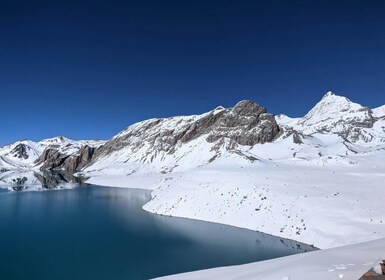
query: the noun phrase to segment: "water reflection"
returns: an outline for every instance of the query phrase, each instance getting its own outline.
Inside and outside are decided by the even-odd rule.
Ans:
[[[59,189],[68,188],[84,183],[85,178],[80,178],[76,177],[71,173],[63,171],[48,172],[48,171],[40,172],[42,171],[34,171],[30,170],[26,171],[20,170],[3,170],[0,173],[0,187],[2,190],[13,191],[40,190]]]

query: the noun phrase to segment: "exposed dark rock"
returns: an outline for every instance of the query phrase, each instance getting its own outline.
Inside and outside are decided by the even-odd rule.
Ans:
[[[43,170],[49,170],[60,169],[65,161],[69,156],[70,155],[63,154],[54,148],[50,147],[49,147],[44,150],[44,151],[40,157],[39,157],[35,163],[37,165],[43,164],[41,168]]]
[[[252,101],[248,100],[243,100],[236,104],[232,110],[236,115],[252,117],[266,113],[266,109],[258,104]]]
[[[70,171],[73,172],[79,171],[88,164],[91,160],[93,156],[95,149],[94,147],[90,147],[86,145],[80,149],[78,153],[67,158],[64,162],[62,166],[64,170]]]
[[[226,109],[220,107],[199,118],[191,117],[159,119],[151,120],[136,124],[128,128],[109,141],[99,149],[95,153],[93,160],[106,155],[127,146],[131,147],[133,154],[145,145],[148,147],[147,151],[143,156],[142,161],[152,161],[154,157],[153,151],[161,151],[173,154],[178,148],[178,144],[187,143],[203,135],[208,143],[226,143],[220,140],[228,139],[231,145],[226,145],[226,149],[230,150],[234,148],[238,145],[243,145],[252,146],[258,143],[264,143],[273,141],[281,131],[273,115],[266,113],[266,109],[251,101],[246,100],[238,103],[234,108]],[[153,156],[148,156],[151,152]]]
[[[293,132],[293,142],[296,144],[303,144],[303,142],[298,132],[294,131],[296,132]]]
[[[75,154],[70,155],[62,153],[54,148],[50,147],[45,150],[35,163],[37,165],[42,164],[41,170],[65,170],[71,172],[75,172],[79,171],[88,164],[91,160],[96,148],[85,145]]]
[[[17,145],[11,152],[14,156],[15,157],[19,158],[28,159],[29,156],[27,152],[28,147],[24,144],[21,143]]]
[[[369,271],[364,274],[361,278],[358,279],[360,280],[385,280],[385,275],[381,274],[379,274],[372,269],[369,270]]]
[[[283,137],[284,138],[286,138],[292,135],[293,137],[293,141],[295,144],[299,144],[299,145],[304,143],[303,140],[306,139],[310,139],[313,137],[310,135],[306,135],[301,132],[296,130],[292,128],[287,126],[283,126],[281,129]]]

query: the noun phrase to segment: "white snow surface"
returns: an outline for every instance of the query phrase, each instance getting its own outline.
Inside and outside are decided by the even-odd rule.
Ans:
[[[374,109],[372,109],[374,115],[379,118],[384,117],[385,117],[385,105],[378,107]]]
[[[383,161],[385,154],[375,152],[368,156],[332,157],[327,156],[318,158],[279,160],[245,164],[241,160],[228,162],[224,159],[203,168],[197,168],[188,172],[175,173],[165,176],[154,185],[155,189],[152,194],[152,200],[145,205],[144,209],[158,214],[191,218],[222,223],[267,233],[295,240],[321,248],[328,248],[385,237],[385,217],[383,213],[384,208],[382,200],[375,197],[385,197],[384,183],[385,169]]]
[[[385,256],[385,239],[378,240],[325,250],[311,252],[259,262],[242,265],[217,268],[192,272],[157,278],[159,280],[203,280],[210,279],[233,280],[311,280],[335,280],[339,279],[358,280],[365,272],[374,267],[376,271],[380,270],[378,264]]]
[[[383,202],[377,197],[385,197],[384,181],[385,177],[385,138],[384,121],[374,119],[374,127],[361,127],[360,120],[372,119],[371,110],[347,99],[329,92],[304,118],[292,118],[282,115],[276,117],[284,132],[275,142],[250,146],[235,145],[231,150],[227,148],[235,143],[226,138],[208,144],[205,135],[186,143],[177,143],[175,151],[171,153],[153,149],[150,143],[144,141],[146,135],[157,135],[160,130],[177,129],[204,115],[176,117],[159,120],[154,126],[155,118],[129,127],[117,135],[114,140],[129,134],[137,135],[138,139],[128,138],[125,146],[108,154],[81,172],[90,183],[111,186],[153,189],[152,198],[143,208],[148,211],[159,214],[211,221],[249,229],[299,241],[323,249],[363,242],[385,237],[385,221]],[[353,124],[345,125],[352,120],[360,122],[357,133],[368,133],[374,137],[359,137],[353,142],[341,135],[334,124],[341,124],[340,129],[350,128]],[[296,141],[293,130],[297,131],[300,142]],[[316,130],[321,126],[327,126],[327,130]]]

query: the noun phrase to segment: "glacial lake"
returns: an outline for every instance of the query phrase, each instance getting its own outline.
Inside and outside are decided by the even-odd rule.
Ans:
[[[128,280],[145,279],[195,270],[254,262],[314,250],[310,246],[256,232],[218,224],[178,218],[155,215],[142,210],[142,206],[151,198],[148,190],[111,188],[89,185],[83,185],[72,189],[39,191],[0,192],[0,279],[57,280],[109,279],[114,280],[124,279]]]

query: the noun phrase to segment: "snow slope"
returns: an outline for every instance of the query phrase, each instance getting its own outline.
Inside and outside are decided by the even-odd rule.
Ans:
[[[375,116],[379,118],[385,117],[385,105],[381,106],[372,110],[374,115]]]
[[[182,280],[203,280],[210,279],[233,280],[305,280],[311,279],[314,280],[329,280],[344,279],[355,280],[360,278],[365,272],[374,267],[376,271],[380,271],[378,263],[385,258],[385,252],[381,249],[385,248],[385,239],[384,239],[342,247],[294,255],[286,257],[243,265],[217,268],[192,272],[157,278],[159,280],[171,280],[175,279]]]
[[[0,148],[0,169],[27,169],[31,167],[33,163],[39,156],[43,151],[44,147],[35,142],[27,140],[19,141],[10,145],[6,146]]]
[[[329,92],[322,99],[304,118],[292,118],[282,115],[275,117],[282,130],[271,143],[250,145],[240,145],[227,136],[210,142],[206,133],[187,142],[169,140],[168,136],[177,133],[201,118],[225,110],[221,108],[200,116],[182,117],[158,120],[154,119],[133,125],[113,138],[113,146],[79,174],[90,178],[87,182],[111,186],[153,189],[152,200],[144,206],[145,210],[159,214],[190,218],[222,223],[267,233],[295,240],[322,248],[328,248],[362,242],[385,237],[385,218],[381,199],[374,199],[385,195],[383,181],[385,177],[385,132],[383,120],[373,116],[372,110]],[[133,135],[123,140],[118,140],[127,135]]]
[[[152,200],[145,205],[144,209],[158,214],[191,218],[222,223],[267,233],[295,240],[321,248],[328,248],[385,237],[385,221],[383,201],[375,197],[385,197],[384,183],[385,175],[384,152],[372,152],[365,157],[353,155],[347,158],[336,157],[331,159],[327,156],[323,158],[305,160],[297,159],[270,161],[247,164],[234,160],[230,163],[224,160],[202,168],[198,168],[190,171],[167,175],[154,184],[155,189],[152,194]]]

